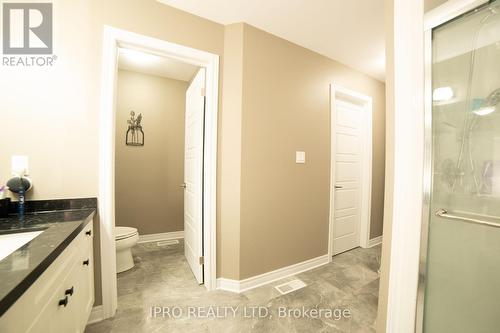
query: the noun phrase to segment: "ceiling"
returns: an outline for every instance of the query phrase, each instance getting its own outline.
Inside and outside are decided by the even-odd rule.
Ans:
[[[385,77],[384,9],[383,5],[384,0],[255,0],[157,0],[160,2],[225,25],[240,22],[244,22],[345,64],[383,81]]]
[[[118,69],[126,70],[178,80],[190,82],[198,70],[198,67],[173,59],[158,56],[140,51],[123,48],[120,48],[119,52],[118,65]]]

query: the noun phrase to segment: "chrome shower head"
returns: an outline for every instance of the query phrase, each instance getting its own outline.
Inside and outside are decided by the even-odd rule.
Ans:
[[[499,88],[495,90],[488,95],[484,102],[484,105],[492,107],[497,105],[500,101],[500,88]]]
[[[481,104],[481,108],[473,110],[474,113],[479,116],[483,116],[488,115],[495,111],[497,105],[500,101],[500,88],[497,88],[497,89],[491,92]]]

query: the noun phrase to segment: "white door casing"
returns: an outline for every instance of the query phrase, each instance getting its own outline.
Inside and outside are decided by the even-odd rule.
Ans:
[[[192,81],[186,92],[185,131],[184,179],[184,251],[186,259],[198,283],[203,284],[203,265],[200,260],[203,255],[203,165],[204,137],[204,122],[205,100],[204,92],[205,88],[205,69],[201,68]]]
[[[359,246],[369,247],[369,243],[371,204],[372,145],[372,103],[371,98],[332,84],[331,89],[331,187],[329,251],[332,256]]]
[[[204,265],[204,286],[209,290],[216,290],[216,234],[217,144],[218,104],[219,74],[219,55],[162,40],[109,26],[103,26],[102,50],[101,99],[99,122],[99,194],[98,207],[100,223],[102,309],[95,308],[94,321],[109,318],[115,314],[117,306],[116,268],[115,259],[116,253],[114,232],[115,222],[114,186],[115,98],[117,71],[117,54],[118,48],[123,47],[176,59],[205,69],[206,82],[205,91],[206,98],[205,103],[204,156],[203,212],[204,230],[203,243]]]

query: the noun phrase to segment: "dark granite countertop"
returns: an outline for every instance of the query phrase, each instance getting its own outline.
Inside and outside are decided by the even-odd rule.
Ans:
[[[8,310],[64,250],[86,225],[92,220],[96,210],[96,199],[70,199],[66,200],[41,201],[30,203],[28,207],[38,207],[42,209],[57,209],[49,211],[38,211],[34,208],[21,219],[15,213],[6,218],[0,218],[0,235],[31,231],[43,231],[42,233],[0,261],[0,316]],[[11,208],[15,210],[15,205]],[[65,210],[57,210],[62,208]]]

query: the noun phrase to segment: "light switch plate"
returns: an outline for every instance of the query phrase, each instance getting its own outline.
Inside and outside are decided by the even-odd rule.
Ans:
[[[29,174],[29,161],[28,156],[22,155],[13,155],[11,158],[11,172],[13,176],[28,176]]]
[[[296,163],[301,164],[305,164],[305,152],[303,151],[296,151]]]

